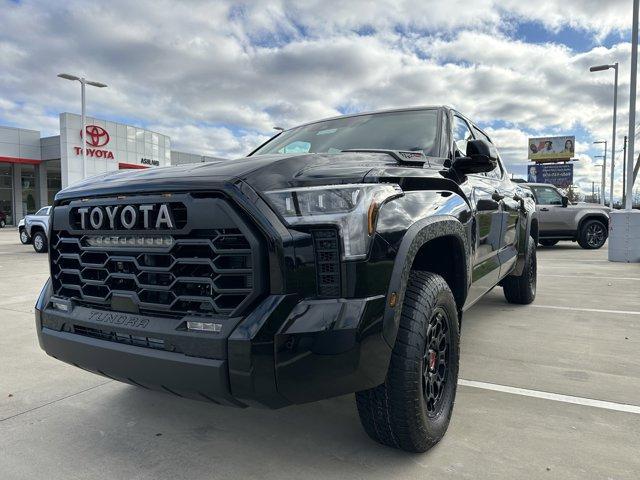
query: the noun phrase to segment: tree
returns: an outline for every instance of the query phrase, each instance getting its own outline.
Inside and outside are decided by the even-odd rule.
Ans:
[[[578,188],[574,185],[571,185],[567,188],[562,190],[564,194],[568,199],[571,203],[575,203],[581,200],[583,197]]]

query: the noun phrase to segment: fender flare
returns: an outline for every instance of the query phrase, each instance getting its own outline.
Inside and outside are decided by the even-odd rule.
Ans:
[[[48,228],[48,223],[50,222],[46,222],[38,221],[37,220],[24,225],[25,226],[25,231],[26,229],[28,234],[31,238],[33,235],[33,228],[40,229],[48,236],[49,235]]]
[[[468,289],[470,274],[469,264],[470,252],[467,228],[455,217],[448,215],[442,215],[423,219],[413,224],[406,232],[402,240],[396,256],[389,284],[383,320],[383,337],[391,349],[395,343],[400,321],[400,317],[408,279],[416,255],[423,246],[430,241],[443,236],[454,236],[459,239],[460,245],[464,250],[463,261],[465,262],[463,270],[465,274],[464,285]],[[396,300],[395,307],[389,306],[389,301],[395,292]]]
[[[582,215],[578,223],[576,230],[576,238],[578,238],[583,225],[587,221],[592,220],[600,220],[604,222],[608,229],[610,222],[609,216],[604,213],[598,212],[589,212]]]

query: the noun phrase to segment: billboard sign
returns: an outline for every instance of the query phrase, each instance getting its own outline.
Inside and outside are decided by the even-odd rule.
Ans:
[[[560,136],[558,137],[546,137],[530,138],[528,142],[528,159],[539,162],[555,160],[568,160],[574,157],[575,151],[575,136]]]
[[[560,188],[568,188],[573,182],[573,164],[569,163],[557,164],[541,164],[533,165],[528,167],[528,182],[537,183],[548,183]]]

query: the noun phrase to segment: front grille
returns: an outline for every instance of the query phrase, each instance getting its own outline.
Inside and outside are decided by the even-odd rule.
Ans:
[[[314,247],[316,263],[316,276],[317,292],[320,297],[339,297],[341,289],[340,257],[339,244],[339,238],[335,229],[323,229],[321,230],[313,230],[312,235]]]
[[[173,245],[165,250],[122,247],[92,247],[87,244],[87,235],[73,234],[67,231],[54,231],[51,240],[51,264],[53,288],[56,295],[73,299],[85,305],[111,308],[112,299],[131,299],[141,312],[160,313],[173,316],[196,315],[232,315],[253,294],[256,280],[256,267],[249,240],[238,228],[203,230],[188,236],[173,236]]]

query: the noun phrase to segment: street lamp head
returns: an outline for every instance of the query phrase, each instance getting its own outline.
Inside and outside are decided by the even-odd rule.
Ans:
[[[59,74],[57,76],[61,78],[74,81],[79,80],[80,80],[80,78],[76,76],[64,73]]]
[[[608,142],[605,140],[597,140],[599,141],[594,141],[593,144],[605,144]]]
[[[85,83],[89,85],[94,86],[99,88],[103,88],[107,87],[107,85],[103,83],[91,81],[86,81]]]
[[[611,68],[615,68],[615,65],[610,65],[606,64],[608,65],[602,65],[594,66],[590,67],[590,71],[593,72],[602,71],[607,70]]]

